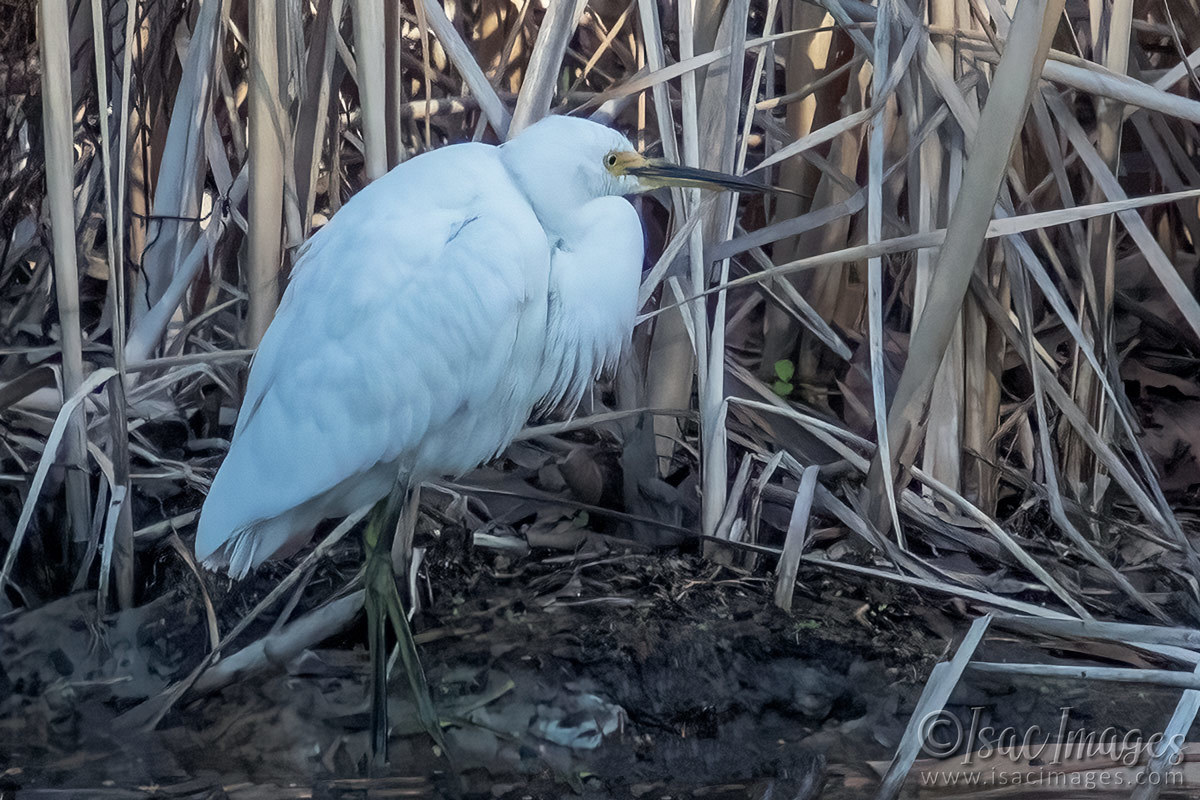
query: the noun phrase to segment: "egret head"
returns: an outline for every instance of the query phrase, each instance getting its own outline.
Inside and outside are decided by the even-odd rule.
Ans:
[[[637,152],[626,142],[626,147],[610,150],[603,158],[604,169],[619,182],[620,194],[640,193],[667,187],[695,188],[715,190],[729,190],[760,193],[774,188],[735,176],[713,171],[681,166],[662,159],[648,158]]]
[[[613,129],[592,121],[574,117],[550,116],[536,123],[502,146],[504,161],[540,213],[551,208],[565,210],[602,196],[637,194],[665,187],[684,187],[761,192],[772,188],[746,179],[715,172],[681,166],[641,155],[624,135]]]

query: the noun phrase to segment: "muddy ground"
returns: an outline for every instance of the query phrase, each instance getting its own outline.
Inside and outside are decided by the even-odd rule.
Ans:
[[[489,798],[773,798],[860,797],[871,790],[896,747],[924,681],[977,610],[901,587],[805,569],[790,614],[773,606],[769,571],[718,565],[695,556],[624,552],[612,546],[578,553],[538,552],[515,557],[480,548],[432,547],[420,590],[425,602],[413,622],[450,751],[448,760],[415,728],[403,675],[393,675],[391,764],[384,770],[369,767],[365,628],[361,613],[351,627],[292,658],[215,692],[181,697],[151,732],[123,724],[146,697],[158,698],[197,664],[209,642],[202,599],[195,578],[181,571],[158,576],[170,590],[134,610],[97,620],[91,592],[0,619],[0,796],[107,798],[180,797],[214,798],[459,796]],[[1119,719],[1122,724],[1161,729],[1175,700],[1172,694],[1114,693],[1101,686],[991,680],[969,682],[956,692],[951,708],[961,719],[1052,724],[1061,707],[1075,708],[1073,721]],[[237,586],[208,578],[221,631],[228,630],[288,569],[280,564]],[[358,546],[347,543],[307,582],[295,614],[324,602],[354,574]],[[986,645],[982,657],[997,660],[1031,658],[1031,644],[1001,639]],[[275,611],[244,634],[249,643],[270,630]]]

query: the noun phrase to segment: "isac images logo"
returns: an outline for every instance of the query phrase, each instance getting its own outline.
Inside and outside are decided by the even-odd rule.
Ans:
[[[1146,784],[1182,787],[1184,774],[1176,768],[1182,759],[1183,735],[1148,734],[1140,729],[1089,728],[1071,720],[1072,707],[1060,708],[1056,727],[1044,729],[1038,725],[999,728],[982,724],[984,707],[973,707],[970,721],[965,727],[959,716],[946,711],[932,712],[921,720],[922,752],[942,762],[922,773],[922,782],[932,785],[1043,785],[1088,788]]]

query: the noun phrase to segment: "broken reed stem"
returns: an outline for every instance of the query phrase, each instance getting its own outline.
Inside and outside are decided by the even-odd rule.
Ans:
[[[354,0],[355,51],[361,107],[367,178],[374,181],[387,172],[387,119],[386,58],[384,38],[385,22],[382,0]]]
[[[131,507],[127,501],[131,489],[128,444],[128,417],[124,389],[125,301],[122,235],[117,233],[119,220],[114,209],[114,168],[111,143],[111,124],[107,114],[102,114],[100,122],[107,250],[109,302],[112,312],[112,336],[114,361],[119,378],[107,384],[111,411],[110,428],[111,447],[109,454],[113,464],[114,481],[109,512],[114,517],[106,527],[105,552],[115,578],[119,608],[132,607],[134,595],[134,551]],[[109,109],[107,83],[109,75],[106,58],[104,13],[101,0],[91,0],[97,95],[100,109]],[[107,571],[101,575],[98,608],[103,615],[107,599]]]
[[[245,273],[249,298],[245,342],[254,347],[261,339],[272,319],[279,300],[278,276],[282,257],[283,179],[283,162],[285,150],[280,85],[276,0],[255,0],[250,9],[249,168],[249,238]]]

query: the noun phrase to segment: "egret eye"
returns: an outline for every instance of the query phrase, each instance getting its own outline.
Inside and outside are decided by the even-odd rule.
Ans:
[[[607,155],[604,160],[604,164],[606,168],[611,170],[616,167],[618,159],[616,153],[612,152]]]

